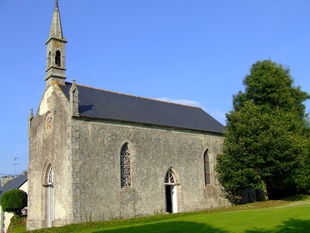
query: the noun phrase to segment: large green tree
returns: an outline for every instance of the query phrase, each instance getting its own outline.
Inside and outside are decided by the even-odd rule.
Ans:
[[[241,92],[234,96],[233,101],[233,105],[234,109],[227,115],[227,127],[225,133],[225,139],[223,152],[218,158],[217,170],[219,174],[219,179],[228,196],[235,200],[240,199],[243,191],[248,189],[255,190],[264,190],[266,194],[270,198],[277,198],[281,196],[292,194],[303,191],[309,191],[309,170],[307,170],[309,159],[309,126],[307,125],[304,101],[310,98],[308,94],[304,92],[298,87],[293,87],[293,80],[288,70],[277,64],[269,60],[264,60],[256,63],[251,67],[250,74],[246,76],[244,81],[245,91]]]

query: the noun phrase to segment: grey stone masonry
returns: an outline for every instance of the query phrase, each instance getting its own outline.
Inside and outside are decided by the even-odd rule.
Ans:
[[[47,82],[47,86],[51,84],[52,81],[57,81],[59,84],[64,85],[64,81],[66,77],[65,73],[66,67],[65,63],[66,59],[65,55],[66,53],[65,49],[67,41],[64,39],[63,34],[62,28],[59,8],[57,0],[56,0],[55,7],[53,14],[52,23],[50,31],[49,37],[46,43],[47,49],[46,74],[45,79]]]

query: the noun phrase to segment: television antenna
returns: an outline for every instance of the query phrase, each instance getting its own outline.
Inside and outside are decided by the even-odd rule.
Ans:
[[[16,176],[16,168],[19,163],[16,161],[20,158],[16,156],[15,158],[14,156],[14,161],[13,165],[14,169],[14,176]]]

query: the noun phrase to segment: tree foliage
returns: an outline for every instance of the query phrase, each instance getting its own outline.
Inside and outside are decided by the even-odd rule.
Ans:
[[[227,125],[223,152],[218,158],[217,170],[219,174],[219,179],[227,194],[234,199],[240,199],[242,192],[247,189],[258,190],[263,190],[268,194],[269,198],[275,198],[285,195],[293,194],[297,192],[306,192],[310,190],[309,186],[310,182],[309,171],[309,126],[307,124],[304,101],[310,98],[308,94],[304,92],[298,87],[293,87],[293,80],[288,70],[277,64],[269,60],[266,60],[255,63],[252,67],[249,75],[246,76],[244,82],[245,88],[245,92],[239,92],[233,99],[233,105],[234,109],[227,115]]]
[[[27,193],[21,190],[15,189],[9,191],[4,193],[1,198],[0,203],[2,207],[3,211],[14,213],[16,215],[20,216],[21,214],[22,209],[26,207],[27,205]]]

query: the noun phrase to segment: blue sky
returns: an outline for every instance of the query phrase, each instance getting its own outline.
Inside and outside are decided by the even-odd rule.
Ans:
[[[178,0],[59,0],[64,34],[67,41],[67,69],[68,82],[75,78],[79,84],[145,97],[156,98],[201,106],[218,120],[225,124],[225,114],[232,109],[232,96],[244,88],[242,82],[251,65],[258,60],[270,59],[281,64],[290,69],[295,81],[295,85],[310,93],[310,0],[302,0]],[[27,169],[28,146],[27,133],[27,121],[30,107],[36,111],[44,90],[45,62],[45,43],[48,37],[51,21],[54,0],[0,0],[0,26],[1,30],[0,43],[1,54],[0,59],[1,74],[0,155],[0,174],[14,173],[14,157],[19,157],[16,173]],[[310,112],[310,102],[307,101],[307,111]]]

